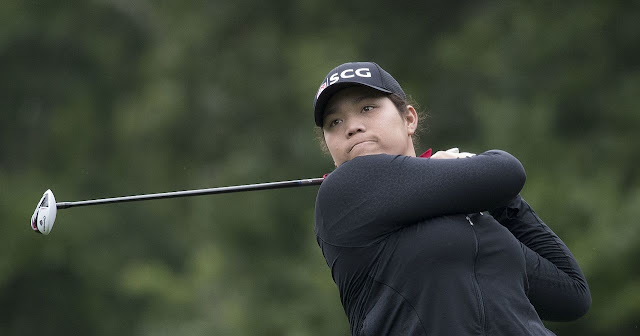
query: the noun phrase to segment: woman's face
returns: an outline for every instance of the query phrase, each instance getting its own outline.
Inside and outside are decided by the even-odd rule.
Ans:
[[[394,104],[388,97],[373,89],[366,87],[357,86],[341,90],[332,97],[327,104],[322,127],[325,141],[336,166],[361,155],[384,154],[416,156],[411,137],[415,132],[418,121],[416,111],[412,106],[408,106],[409,112],[402,116]]]

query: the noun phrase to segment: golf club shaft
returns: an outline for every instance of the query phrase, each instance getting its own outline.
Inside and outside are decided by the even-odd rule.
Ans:
[[[74,207],[114,203],[128,202],[159,199],[183,197],[226,193],[261,190],[308,186],[321,184],[324,178],[313,178],[287,181],[261,183],[245,185],[222,187],[170,192],[159,193],[127,196],[99,199],[70,202],[60,202],[56,203],[57,209],[64,209]]]

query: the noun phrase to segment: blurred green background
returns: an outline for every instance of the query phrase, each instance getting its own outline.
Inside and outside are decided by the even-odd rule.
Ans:
[[[640,6],[638,1],[427,1],[404,3],[377,0],[357,1],[153,1],[131,0],[5,1],[0,4],[0,335],[348,335],[348,326],[335,285],[315,240],[312,224],[316,187],[60,210],[52,236],[33,234],[27,223],[42,193],[51,187],[59,201],[65,201],[322,176],[333,169],[331,158],[323,154],[313,135],[312,99],[325,74],[340,63],[356,60],[373,60],[392,73],[429,116],[417,150],[458,148],[475,153],[494,148],[506,149],[522,161],[529,176],[522,194],[572,249],[589,281],[593,297],[591,312],[576,322],[547,324],[558,335],[640,335],[640,151],[636,148],[640,140]]]

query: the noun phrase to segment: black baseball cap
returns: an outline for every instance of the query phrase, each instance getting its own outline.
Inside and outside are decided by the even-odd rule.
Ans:
[[[322,127],[324,112],[326,105],[332,96],[340,90],[348,87],[357,86],[366,86],[388,94],[396,94],[406,100],[406,96],[399,83],[387,72],[381,68],[378,64],[371,62],[349,62],[339,66],[330,71],[321,84],[314,98],[314,112],[315,122],[317,126]]]

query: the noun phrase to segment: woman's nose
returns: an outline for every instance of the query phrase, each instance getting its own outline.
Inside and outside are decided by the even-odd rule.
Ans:
[[[366,132],[366,128],[364,124],[358,120],[352,120],[350,121],[349,121],[347,129],[346,128],[347,133],[347,137],[351,137],[358,133]]]

